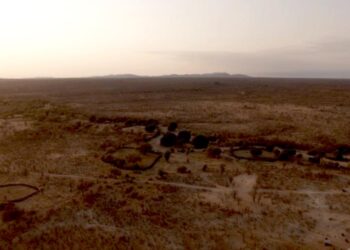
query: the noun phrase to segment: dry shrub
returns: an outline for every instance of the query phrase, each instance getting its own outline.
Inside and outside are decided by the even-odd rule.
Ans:
[[[328,161],[330,162],[322,162],[322,166],[326,168],[332,169],[336,169],[340,168],[340,164],[338,162],[334,162]]]
[[[319,164],[321,161],[321,160],[320,156],[311,156],[313,157],[309,157],[308,160],[310,162],[315,164]]]
[[[83,200],[85,204],[89,207],[93,206],[96,202],[97,200],[101,195],[100,193],[94,192],[90,192],[85,195],[84,194]]]
[[[184,130],[182,131],[181,131],[178,133],[177,140],[178,143],[181,144],[189,143],[191,138],[191,132],[189,131]]]
[[[112,154],[106,154],[102,157],[102,161],[106,163],[111,164],[114,166],[119,167],[124,167],[126,163],[125,160],[121,159],[119,159],[115,158]]]
[[[136,192],[132,192],[129,197],[133,199],[139,200],[143,200],[144,198],[144,196],[135,191]]]
[[[177,172],[183,174],[189,174],[192,172],[186,168],[188,167],[183,166],[178,168],[177,167]]]
[[[177,129],[178,125],[176,122],[171,122],[168,127],[168,131],[171,132],[173,132]]]
[[[117,169],[118,168],[113,168],[113,170],[112,168],[110,172],[111,176],[115,177],[123,175],[122,174],[121,170]]]
[[[112,123],[125,122],[126,118],[124,117],[105,116],[103,116],[91,115],[89,118],[89,120],[91,123],[104,124]]]
[[[142,143],[144,144],[140,145],[139,150],[142,154],[144,154],[151,153],[153,150],[152,146],[148,143]]]
[[[285,161],[289,160],[296,155],[296,150],[294,149],[284,149],[279,155],[279,160],[284,161]]]
[[[319,145],[330,147],[331,145],[332,147],[336,146],[337,141],[335,140],[337,139],[332,138],[328,135],[322,134],[318,134],[312,138],[312,141],[315,141],[319,143]]]
[[[142,119],[133,118],[125,117],[121,117],[120,120],[120,122],[124,122],[125,124],[125,126],[129,127],[143,125],[147,125],[147,122],[149,122]]]
[[[160,192],[168,194],[173,193],[174,193],[178,192],[180,188],[175,186],[165,185],[163,186],[159,186],[158,189]]]
[[[250,151],[250,152],[253,157],[257,157],[261,156],[263,152],[262,151],[261,149],[256,148],[252,148]]]
[[[209,140],[206,136],[200,135],[197,136],[193,139],[192,143],[195,149],[203,149],[207,148],[209,144]]]
[[[219,159],[221,155],[222,151],[220,148],[216,147],[210,147],[207,151],[207,153],[208,157],[216,159]]]
[[[146,123],[145,128],[146,132],[153,133],[157,128],[159,123],[160,122],[154,119],[151,119]]]
[[[174,134],[169,132],[165,134],[161,139],[161,145],[165,147],[172,147],[176,145],[177,141],[177,136]]]
[[[152,124],[148,124],[150,125],[146,125],[145,128],[146,132],[151,133],[152,133],[156,130],[157,126],[158,125]]]
[[[24,215],[24,211],[20,209],[13,203],[10,203],[5,205],[3,214],[2,215],[2,221],[6,223],[9,222],[14,221],[19,219]]]
[[[124,192],[126,194],[132,193],[131,192],[135,189],[131,186],[127,188]]]
[[[89,117],[89,121],[93,123],[95,123],[97,119],[96,115],[92,115]]]
[[[161,169],[158,171],[158,176],[162,179],[166,179],[168,176],[169,175],[168,172],[165,171]]]
[[[322,173],[317,173],[315,174],[315,178],[319,180],[328,181],[332,180],[334,177],[334,175],[326,173],[327,172],[320,172]]]
[[[319,173],[307,172],[303,174],[303,178],[311,180],[312,180],[329,181],[333,179],[334,177],[334,175],[326,173],[325,171]]]
[[[119,146],[120,145],[116,142],[112,140],[108,139],[106,140],[100,145],[100,149],[105,150]]]
[[[209,167],[205,164],[204,166],[203,164],[202,170],[203,172],[207,172],[208,168]]]
[[[242,215],[242,212],[236,210],[232,208],[220,208],[220,211],[226,215],[228,217],[234,216],[237,215]]]
[[[250,138],[245,141],[240,143],[244,143],[244,146],[250,146],[259,145],[264,146],[271,151],[271,148],[276,147],[274,146],[279,147],[284,149],[288,149],[295,148],[305,150],[309,150],[313,148],[312,145],[307,143],[308,142],[303,143],[299,143],[291,140],[285,140],[277,137],[266,139],[268,138],[261,137],[257,137],[259,138]],[[239,145],[237,146],[242,146],[240,145]]]
[[[77,187],[78,190],[82,192],[85,192],[89,190],[94,184],[94,182],[90,181],[81,181]]]
[[[171,151],[167,151],[164,153],[164,157],[167,163],[168,162],[169,162],[171,155]]]
[[[116,152],[117,150],[117,148],[115,147],[109,147],[105,150],[107,154],[112,154]]]

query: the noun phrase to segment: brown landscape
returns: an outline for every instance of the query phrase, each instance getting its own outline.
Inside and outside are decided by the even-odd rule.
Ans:
[[[0,249],[271,249],[350,249],[350,80],[253,78],[160,78],[112,79],[104,78],[62,79],[0,80]]]

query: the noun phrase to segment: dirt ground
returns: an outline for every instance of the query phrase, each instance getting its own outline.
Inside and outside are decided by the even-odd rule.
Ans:
[[[148,78],[144,79],[68,79],[0,80],[0,249],[309,249],[350,249],[350,174],[349,155],[344,153],[342,160],[329,160],[336,148],[348,148],[350,144],[350,81],[342,80],[270,79],[173,79]],[[182,130],[192,131],[192,138],[200,134],[210,138],[209,149],[195,149],[189,144],[173,147],[168,162],[163,155],[172,149],[161,146],[161,140],[171,122],[179,124],[174,134]],[[265,161],[251,155],[251,147],[269,145],[296,150],[296,155],[286,160]],[[150,168],[123,168],[109,159],[119,154],[131,161],[149,166],[161,154],[160,159]],[[39,188],[40,192],[22,201],[11,202],[31,194],[34,190],[21,186],[1,187],[8,184],[27,184]],[[146,133],[145,126],[150,119],[158,120],[159,134]],[[309,160],[311,150],[328,152],[318,163]],[[236,158],[232,151],[237,146],[248,159]],[[153,154],[141,152],[145,144],[152,148]],[[220,149],[219,156],[210,153],[213,148]],[[263,152],[274,157],[276,152]]]

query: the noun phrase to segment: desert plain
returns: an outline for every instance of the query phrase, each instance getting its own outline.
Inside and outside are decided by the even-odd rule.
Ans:
[[[350,249],[350,80],[247,78],[150,78],[124,79],[87,78],[83,79],[34,79],[0,80],[0,249]],[[180,131],[191,132],[189,140],[178,142]],[[193,141],[199,136],[205,139],[204,145],[197,145]],[[164,135],[168,135],[170,141],[164,142]]]

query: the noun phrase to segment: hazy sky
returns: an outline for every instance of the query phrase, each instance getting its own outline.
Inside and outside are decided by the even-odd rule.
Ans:
[[[219,72],[240,73],[262,76],[350,77],[350,0],[344,0],[0,0],[0,77],[73,76],[84,76],[127,73],[154,75],[173,73],[192,73]]]

